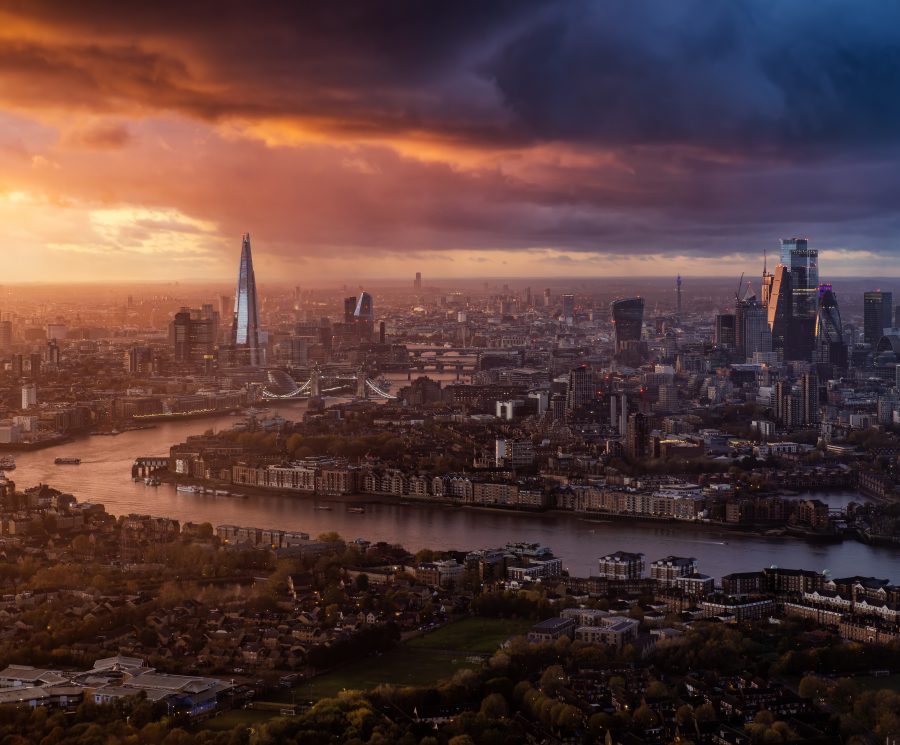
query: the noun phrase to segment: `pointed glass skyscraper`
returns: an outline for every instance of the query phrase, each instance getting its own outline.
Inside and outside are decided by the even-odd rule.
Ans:
[[[236,290],[231,340],[234,348],[236,361],[253,366],[260,365],[258,326],[258,306],[249,232],[242,236],[242,246],[237,286]]]

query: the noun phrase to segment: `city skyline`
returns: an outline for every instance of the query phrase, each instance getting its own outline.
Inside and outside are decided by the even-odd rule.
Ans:
[[[509,0],[426,3],[419,0],[160,0],[126,5],[105,0],[0,0],[0,219],[6,227],[0,289],[0,715],[0,743],[346,744],[865,745],[900,742],[900,217],[900,5],[839,0]]]
[[[464,3],[436,11],[419,6],[352,5],[343,13],[316,6],[230,4],[224,12],[159,3],[126,16],[100,0],[77,8],[56,2],[0,3],[4,49],[0,66],[0,216],[10,228],[6,281],[228,280],[230,247],[245,229],[255,233],[260,282],[315,273],[325,281],[434,277],[716,276],[721,261],[756,276],[759,255],[787,236],[810,235],[832,277],[889,275],[896,255],[897,107],[892,102],[900,70],[891,53],[900,34],[896,8],[822,3],[703,5],[590,3],[501,3],[489,9]],[[256,49],[253,55],[233,55],[241,46]]]

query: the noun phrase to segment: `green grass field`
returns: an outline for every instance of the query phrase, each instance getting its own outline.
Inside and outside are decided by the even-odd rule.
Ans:
[[[468,654],[492,654],[508,637],[524,634],[534,625],[533,621],[471,617],[444,626],[435,631],[408,641],[408,647],[456,651]]]
[[[479,662],[468,658],[492,654],[508,637],[525,633],[533,625],[531,621],[477,618],[473,617],[453,623],[403,644],[379,657],[370,657],[302,683],[291,691],[285,691],[269,698],[282,703],[310,701],[333,696],[343,690],[369,690],[383,683],[407,686],[424,686],[452,676],[458,669],[478,667]]]
[[[268,721],[278,714],[277,712],[246,709],[234,709],[226,712],[204,722],[202,728],[217,731],[229,731],[239,726],[250,727]]]
[[[369,690],[383,683],[407,686],[427,685],[441,679],[451,677],[458,669],[475,667],[476,663],[468,661],[465,655],[427,649],[415,649],[402,645],[378,657],[369,657],[352,664],[302,683],[294,689],[295,701],[300,702],[334,696],[344,689],[357,690]],[[291,692],[287,691],[275,699],[282,702],[291,702]]]
[[[865,676],[853,677],[852,679],[863,691],[888,689],[893,691],[900,692],[900,674],[895,674],[883,677]]]

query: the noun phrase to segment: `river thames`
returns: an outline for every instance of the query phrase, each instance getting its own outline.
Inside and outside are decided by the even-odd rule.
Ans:
[[[853,540],[827,545],[679,525],[606,521],[601,518],[560,513],[532,514],[425,504],[367,503],[365,514],[347,512],[344,502],[305,496],[252,496],[246,499],[179,492],[171,485],[152,487],[131,480],[131,465],[137,456],[167,456],[169,447],[191,435],[233,426],[236,416],[166,422],[154,428],[108,436],[83,437],[69,443],[44,450],[16,454],[18,469],[7,474],[23,489],[42,482],[75,495],[79,501],[101,502],[111,514],[144,513],[190,521],[306,531],[312,536],[334,529],[346,539],[361,538],[399,543],[414,551],[422,548],[466,550],[498,546],[517,541],[538,542],[552,548],[572,574],[584,576],[596,573],[596,558],[614,550],[643,551],[648,562],[670,554],[697,557],[701,572],[717,577],[735,571],[757,570],[771,565],[829,571],[835,576],[874,575],[900,582],[900,549],[864,545]],[[270,409],[289,419],[298,419],[306,405],[302,401],[275,405]],[[858,498],[857,494],[815,494],[835,507]],[[55,457],[68,456],[82,458],[79,466],[54,465]]]

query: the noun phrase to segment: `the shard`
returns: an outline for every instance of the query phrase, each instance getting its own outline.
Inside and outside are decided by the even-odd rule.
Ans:
[[[246,232],[242,238],[242,246],[238,280],[236,288],[231,341],[233,346],[236,361],[253,366],[260,365],[258,322],[258,308],[256,288],[252,259],[250,235]]]

